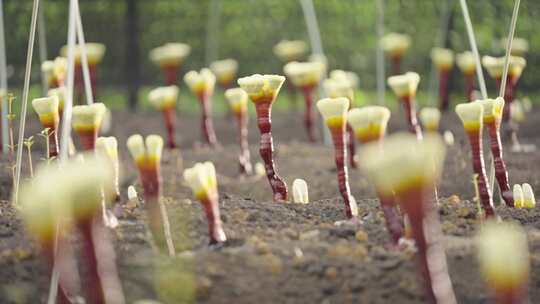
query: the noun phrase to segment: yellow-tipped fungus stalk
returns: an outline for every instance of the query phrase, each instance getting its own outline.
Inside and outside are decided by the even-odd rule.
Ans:
[[[461,71],[464,77],[465,97],[470,101],[474,100],[473,93],[475,89],[475,84],[476,62],[473,53],[469,51],[465,51],[465,52],[458,54],[456,59],[457,65]]]
[[[449,106],[449,98],[448,85],[450,74],[454,64],[454,54],[452,50],[443,48],[433,48],[431,52],[431,58],[439,73],[439,109],[442,111],[446,111]]]
[[[369,177],[380,191],[388,196],[394,194],[402,209],[409,218],[411,230],[418,252],[419,271],[424,277],[426,296],[425,303],[456,303],[455,296],[448,272],[441,229],[436,206],[429,199],[442,170],[445,156],[445,147],[439,135],[427,134],[423,141],[418,141],[415,136],[405,133],[401,133],[387,137],[382,146],[383,154],[379,143],[373,143],[366,146],[361,152],[361,167],[365,168]]]
[[[49,89],[48,92],[48,97],[56,96],[58,98],[59,102],[58,109],[60,121],[62,118],[64,106],[65,94],[65,87],[59,87],[57,88]]]
[[[120,199],[119,176],[119,167],[118,150],[118,146],[117,141],[115,137],[97,137],[95,147],[97,152],[104,156],[109,162],[109,164],[112,169],[112,183],[111,187],[113,190],[113,201],[117,203]]]
[[[513,187],[513,195],[514,207],[518,209],[520,209],[524,207],[524,195],[522,187],[520,184],[515,184]]]
[[[58,141],[59,113],[58,109],[59,107],[59,101],[57,96],[53,96],[51,97],[47,97],[35,99],[32,101],[32,105],[35,111],[38,115],[41,123],[44,129],[48,129],[49,153],[48,158],[56,157],[58,154]]]
[[[536,204],[534,192],[530,184],[526,183],[524,183],[523,185],[522,183],[523,195],[523,207],[527,209],[531,209],[535,208]]]
[[[357,217],[358,213],[358,207],[355,199],[351,193],[348,178],[348,171],[346,163],[347,155],[347,151],[345,147],[345,139],[347,120],[347,111],[349,107],[349,99],[342,97],[333,99],[327,98],[317,101],[317,107],[331,133],[335,152],[335,161],[337,169],[337,174],[339,190],[343,198],[345,205],[345,212],[348,219]]]
[[[441,112],[438,108],[430,107],[424,107],[426,108],[422,108],[419,114],[420,118],[420,120],[424,129],[429,132],[435,132],[435,133],[439,131],[439,125],[441,116]]]
[[[405,34],[393,33],[389,33],[382,37],[380,42],[384,51],[391,60],[392,68],[392,75],[397,75],[401,73],[401,62],[404,55],[409,48],[410,48],[411,42],[410,36]]]
[[[177,84],[178,78],[179,70],[186,57],[190,54],[191,48],[189,45],[181,43],[167,43],[163,45],[153,49],[150,53],[150,59],[157,65],[161,68],[165,79],[165,85],[169,86]]]
[[[97,66],[102,60],[104,56],[106,51],[106,47],[104,44],[91,42],[87,42],[85,46],[88,62],[91,85],[91,88],[94,96],[96,96],[97,72]],[[81,62],[81,51],[80,46],[76,45],[74,50],[75,66],[75,85],[77,92],[82,93],[83,89],[83,76]],[[61,50],[62,56],[67,58],[67,46],[64,46]]]
[[[384,138],[386,131],[388,122],[391,114],[388,108],[380,106],[366,106],[359,108],[353,109],[348,112],[348,121],[354,132],[356,139],[363,144],[375,141],[380,141]]]
[[[483,128],[483,105],[478,102],[472,102],[457,105],[455,110],[462,122],[468,137],[471,148],[471,154],[473,171],[477,176],[477,182],[480,198],[480,202],[486,217],[494,217],[494,213],[492,196],[490,191],[486,173],[483,152],[482,138]]]
[[[310,141],[315,142],[317,138],[316,133],[316,128],[314,128],[315,121],[315,114],[313,110],[313,95],[314,91],[318,86],[323,76],[324,70],[323,64],[318,62],[290,62],[284,66],[284,72],[285,74],[299,90],[301,90],[304,96],[305,106],[304,124]]]
[[[276,56],[284,63],[301,60],[306,54],[308,50],[308,46],[305,41],[299,40],[283,40],[274,46],[273,51]]]
[[[239,86],[246,92],[256,107],[258,128],[261,134],[259,151],[265,165],[266,173],[276,201],[286,201],[288,196],[288,190],[286,184],[276,171],[274,159],[274,148],[271,130],[271,113],[272,105],[275,101],[283,84],[285,81],[285,77],[280,75],[264,75],[256,74],[251,76],[238,79]]]
[[[238,62],[233,59],[224,59],[222,60],[215,61],[210,64],[210,69],[216,77],[218,83],[223,90],[229,89],[234,86],[237,75],[238,67]]]
[[[511,55],[514,56],[525,57],[529,50],[529,44],[527,40],[523,38],[517,37],[513,37],[511,50],[510,51]],[[506,49],[507,45],[507,37],[500,39],[500,48],[502,49]]]
[[[95,103],[91,105],[82,105],[74,106],[72,110],[72,125],[74,130],[78,135],[81,144],[85,150],[93,150],[95,146],[95,142],[97,138],[106,109],[105,105],[102,103]]]
[[[503,149],[501,141],[500,130],[501,121],[505,102],[502,98],[499,97],[495,99],[489,99],[477,101],[481,103],[483,107],[483,122],[488,130],[490,141],[490,147],[495,167],[495,174],[499,187],[501,195],[507,206],[513,206],[514,204],[510,187],[508,180],[508,174],[503,156]]]
[[[129,137],[127,141],[127,146],[131,155],[134,160],[139,172],[139,177],[143,186],[146,210],[147,210],[150,228],[155,239],[159,249],[164,250],[167,244],[170,252],[171,241],[167,238],[165,228],[168,222],[166,214],[162,212],[163,204],[161,201],[162,190],[161,169],[161,161],[163,145],[163,141],[161,137],[157,135],[148,135],[145,140],[140,134],[136,134]]]
[[[217,146],[217,141],[212,121],[211,110],[212,95],[213,95],[216,79],[213,73],[208,68],[204,68],[199,72],[195,71],[191,71],[185,74],[184,80],[194,95],[197,97],[202,108],[201,111],[202,116],[201,119],[201,126],[205,142],[212,147]]]
[[[245,174],[252,174],[252,164],[251,166],[248,138],[248,131],[247,126],[248,122],[247,109],[248,95],[242,88],[233,88],[227,90],[225,94],[232,112],[235,116],[237,124],[238,134],[238,139],[240,147],[240,151],[238,159],[239,163],[240,173]]]
[[[219,209],[219,194],[217,188],[216,172],[213,163],[209,162],[203,163],[196,163],[194,167],[185,170],[183,174],[185,180],[192,190],[195,197],[203,206],[207,218],[210,240],[210,244],[224,243],[226,240],[226,236],[223,230]]]
[[[494,221],[490,221],[483,226],[477,238],[477,250],[481,273],[488,286],[492,291],[494,296],[494,303],[505,304],[511,304],[528,303],[528,288],[530,272],[530,261],[527,237],[526,233],[519,225],[507,222],[499,223]]]
[[[308,186],[305,180],[301,179],[295,179],[293,182],[292,186],[293,200],[294,203],[307,204],[309,203]]]
[[[155,109],[162,112],[167,132],[167,144],[168,148],[172,149],[176,148],[175,135],[175,126],[176,116],[175,109],[178,98],[179,92],[179,88],[175,85],[170,86],[157,88],[151,91],[148,96],[149,101]]]
[[[404,109],[409,127],[409,131],[417,136],[418,140],[422,138],[422,131],[418,123],[416,114],[415,103],[417,88],[420,81],[420,76],[416,73],[412,72],[408,72],[404,74],[389,77],[387,81],[392,90],[403,104]]]

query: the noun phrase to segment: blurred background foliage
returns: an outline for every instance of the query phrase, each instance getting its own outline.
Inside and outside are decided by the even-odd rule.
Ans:
[[[80,0],[86,40],[105,43],[107,47],[106,57],[100,67],[100,86],[133,89],[128,83],[135,72],[137,85],[150,86],[162,83],[161,73],[147,58],[151,49],[164,43],[174,41],[183,42],[192,46],[192,52],[183,67],[184,72],[190,69],[199,69],[207,64],[206,45],[209,10],[212,0]],[[218,59],[231,57],[240,61],[240,75],[255,73],[281,73],[282,65],[272,53],[272,46],[282,39],[301,39],[309,41],[300,3],[295,0],[221,0],[221,24],[213,35],[215,48],[212,52]],[[362,89],[372,92],[375,88],[376,0],[314,0],[324,48],[331,69],[338,68],[353,70],[359,74]],[[459,52],[469,49],[468,42],[458,0],[385,0],[385,30],[406,33],[413,37],[413,46],[406,56],[404,63],[406,70],[415,70],[424,76],[421,89],[428,90],[431,65],[429,54],[432,47],[441,43],[441,37],[448,37],[444,43]],[[481,54],[502,55],[503,51],[499,46],[500,37],[507,36],[514,0],[468,0]],[[9,86],[21,86],[24,70],[32,1],[28,0],[4,0],[8,64],[13,67]],[[530,42],[527,66],[519,88],[525,91],[535,90],[540,78],[540,73],[534,68],[540,58],[540,36],[534,34],[540,25],[540,0],[523,0],[515,36],[525,38]],[[66,40],[68,0],[41,0],[45,15],[49,59],[54,58]],[[39,56],[36,48],[32,80],[33,84],[39,84]],[[446,4],[453,11],[447,23],[444,17]],[[456,81],[455,92],[461,92],[460,81]],[[129,45],[129,35],[139,43]],[[457,67],[454,71],[455,80],[459,79]],[[494,87],[493,81],[487,80],[490,87]],[[445,22],[449,26],[443,35]]]

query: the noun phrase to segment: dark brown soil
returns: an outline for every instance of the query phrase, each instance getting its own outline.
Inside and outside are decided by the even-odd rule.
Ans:
[[[306,143],[300,115],[274,113],[274,127],[278,171],[290,186],[295,178],[304,178],[309,186],[310,203],[306,205],[273,203],[266,177],[239,178],[234,124],[225,118],[216,119],[216,130],[223,147],[213,151],[199,145],[198,117],[180,117],[178,129],[181,152],[165,152],[163,163],[164,194],[173,230],[173,236],[178,254],[173,258],[160,255],[153,250],[142,206],[123,205],[119,227],[111,232],[114,237],[121,280],[129,304],[139,299],[157,299],[167,303],[423,303],[422,286],[416,272],[414,254],[387,249],[389,240],[374,191],[359,170],[352,170],[350,178],[352,191],[359,203],[363,224],[359,226],[335,226],[335,222],[344,219],[343,205],[338,190],[332,149],[321,144],[313,145]],[[479,275],[472,238],[479,224],[476,218],[476,204],[470,202],[474,194],[472,185],[467,143],[453,113],[449,113],[443,122],[443,128],[452,130],[456,138],[455,146],[449,147],[443,179],[439,187],[441,217],[451,276],[459,303],[487,303],[489,295]],[[36,246],[26,234],[18,214],[7,201],[0,202],[0,303],[45,303],[49,280],[44,262]],[[212,160],[217,167],[222,218],[229,241],[225,247],[208,247],[207,225],[202,209],[182,180],[181,171],[199,161]],[[124,146],[126,138],[133,133],[164,133],[161,117],[154,113],[133,114],[118,111],[112,132],[120,141],[123,172],[123,196],[128,185],[139,185],[136,172]],[[529,233],[532,256],[531,303],[540,301],[540,255],[540,214],[538,210],[513,210],[499,206],[498,213],[503,219],[521,222]],[[540,160],[540,152],[525,154],[505,151],[511,183],[529,182],[535,189],[540,189],[540,174],[535,166]],[[535,112],[523,128],[522,142],[540,144],[536,131],[540,124]],[[254,163],[260,160],[257,152],[258,132],[252,118],[250,129],[251,152]],[[9,198],[10,178],[5,171],[1,176],[0,193],[3,200]],[[391,123],[392,132],[404,124],[402,119],[396,112]],[[42,153],[39,142],[34,150],[34,160],[40,159]],[[31,122],[27,134],[38,132],[37,123]],[[2,159],[2,166],[6,167],[7,159]],[[28,167],[24,166],[23,171],[26,177]]]

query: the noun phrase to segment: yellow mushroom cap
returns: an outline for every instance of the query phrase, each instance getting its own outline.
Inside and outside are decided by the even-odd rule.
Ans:
[[[498,121],[502,118],[503,110],[505,103],[504,99],[502,97],[498,97],[495,99],[490,99],[480,100],[474,101],[482,104],[483,108],[483,120],[487,123],[493,121]]]
[[[502,57],[482,56],[482,64],[486,69],[491,77],[497,79],[502,77],[504,66],[504,57]]]
[[[212,162],[206,162],[204,163],[197,163],[191,168],[184,170],[183,176],[185,181],[192,190],[194,195],[198,199],[204,199],[211,195],[217,195],[217,181],[215,168]]]
[[[294,61],[286,64],[283,69],[285,74],[292,82],[295,86],[299,87],[310,86],[314,86],[318,84],[322,78],[325,70],[325,68],[323,64],[319,62],[298,62]]]
[[[292,184],[293,202],[296,203],[307,204],[309,203],[308,186],[305,180],[301,179],[295,179]]]
[[[534,192],[530,184],[526,183],[522,184],[524,202],[523,200],[523,207],[529,209],[535,208],[536,203],[535,198]]]
[[[237,113],[241,112],[245,112],[247,110],[248,94],[241,88],[230,88],[232,89],[227,89],[225,92],[225,96],[228,101],[230,106],[233,111]]]
[[[275,96],[277,96],[286,78],[280,75],[267,75],[255,74],[250,76],[244,77],[241,78],[237,81],[239,85],[248,95],[254,102],[257,102],[257,98],[264,97],[271,97],[275,99]]]
[[[118,146],[117,141],[115,137],[111,136],[112,137],[98,137],[96,140],[95,146],[97,151],[103,152],[103,154],[113,161],[118,159]]]
[[[496,290],[518,289],[527,282],[529,276],[530,266],[528,243],[526,235],[522,228],[519,225],[507,222],[498,223],[494,221],[487,221],[483,226],[476,240],[481,273],[490,286]]]
[[[138,166],[144,166],[157,167],[161,159],[163,148],[163,139],[158,135],[148,135],[145,140],[140,134],[134,134],[128,138],[127,143],[128,150]]]
[[[525,112],[523,106],[523,105],[519,100],[515,100],[510,104],[510,108],[511,118],[515,123],[522,123],[525,119]]]
[[[129,151],[131,155],[136,161],[138,160],[146,154],[146,151],[143,137],[139,134],[134,134],[129,137],[126,144]]]
[[[48,61],[44,61],[41,65],[41,70],[43,74],[47,75],[47,77],[51,76],[53,74],[54,68],[54,61],[50,60],[46,60]]]
[[[176,65],[180,65],[184,60],[191,52],[191,48],[189,45],[182,43],[167,43],[163,45],[153,49],[150,53],[150,59],[155,63],[161,66]]]
[[[34,99],[32,101],[32,106],[37,114],[41,117],[45,116],[54,115],[58,115],[59,101],[58,97],[56,96],[49,96],[51,97],[46,97]]]
[[[382,144],[382,149],[379,143],[371,143],[366,145],[360,152],[360,157],[362,166],[371,180],[374,182],[378,190],[386,194],[397,193],[420,187],[432,185],[436,182],[441,172],[445,155],[445,146],[440,136],[436,134],[427,134],[422,141],[418,141],[415,135],[408,133],[397,133],[388,137]]]
[[[216,75],[217,79],[221,82],[227,82],[233,80],[236,75],[238,68],[238,63],[236,60],[228,58],[230,59],[225,59],[212,62],[210,65],[210,70]]]
[[[524,195],[523,190],[521,185],[517,184],[516,183],[513,187],[513,193],[514,207],[518,209],[523,208],[524,206]]]
[[[342,81],[330,78],[323,80],[323,87],[327,95],[332,98],[342,97],[346,97],[353,101],[354,92],[350,85],[348,81]]]
[[[414,72],[407,72],[407,73],[399,75],[392,76],[387,79],[388,84],[396,95],[401,98],[415,96],[416,94],[417,88],[420,81],[420,75]]]
[[[156,109],[161,110],[172,108],[174,107],[177,101],[179,93],[179,88],[175,84],[171,86],[159,87],[150,91],[148,97],[149,101]]]
[[[358,88],[359,84],[359,78],[357,74],[355,72],[336,69],[337,70],[332,70],[330,73],[330,79],[346,82],[347,82],[351,89],[355,89]]]
[[[163,147],[164,143],[162,137],[158,135],[148,135],[145,140],[146,150],[146,154],[153,159],[160,160],[162,155]]]
[[[426,127],[427,129],[432,130],[436,130],[439,128],[439,124],[441,115],[440,111],[438,108],[430,107],[424,107],[426,108],[422,108],[419,114],[422,125]]]
[[[454,53],[451,49],[441,48],[436,48],[438,47],[431,49],[431,58],[434,64],[440,69],[447,70],[451,69],[454,63]]]
[[[508,72],[510,76],[518,78],[520,77],[523,71],[526,66],[526,62],[525,58],[521,57],[514,56],[510,56],[509,63],[509,70]]]
[[[514,36],[512,43],[511,51],[511,55],[518,56],[524,56],[529,50],[529,44],[527,40],[523,38],[515,37]],[[507,45],[507,38],[505,37],[500,40],[500,46],[502,49],[506,49]]]
[[[101,62],[101,61],[106,51],[106,47],[104,44],[92,42],[87,42],[85,45],[86,54],[87,54],[88,62],[91,66]],[[74,57],[76,62],[79,63],[81,62],[81,49],[79,45],[75,45],[74,52]],[[67,58],[67,54],[68,46],[66,45],[61,48],[60,52],[62,56]]]
[[[58,105],[59,110],[63,109],[64,105],[65,95],[65,87],[62,86],[57,88],[49,89],[48,94],[49,98],[51,96],[57,96],[57,97],[59,101],[59,107]]]
[[[337,98],[325,98],[318,101],[316,105],[319,111],[323,117],[328,127],[344,127],[347,120],[346,114],[350,103],[348,99],[343,97],[339,97]]]
[[[476,67],[476,62],[473,53],[469,51],[465,51],[465,52],[458,54],[456,59],[459,69],[465,74],[471,75],[475,73]]]
[[[212,72],[208,68],[204,68],[199,71],[201,72],[194,71],[190,71],[184,75],[184,80],[187,85],[194,94],[200,94],[204,93],[208,95],[212,94],[215,86],[216,78]]]
[[[103,103],[94,103],[90,105],[78,105],[73,107],[72,112],[72,123],[73,127],[76,131],[83,130],[88,130],[99,129],[105,113],[107,109]]]
[[[399,56],[406,52],[409,48],[411,44],[411,39],[409,35],[397,33],[388,33],[382,37],[380,42],[382,47],[385,52],[391,56]]]
[[[347,118],[348,122],[353,129],[357,137],[370,139],[379,137],[384,135],[391,113],[388,108],[380,106],[366,106],[364,107],[351,109],[348,113]]]
[[[456,112],[463,124],[465,129],[468,131],[472,131],[479,130],[483,125],[483,107],[482,103],[474,101],[474,102],[458,104],[455,109]]]
[[[298,60],[307,53],[308,45],[304,41],[300,40],[283,40],[274,46],[273,51],[278,58],[284,62],[288,62]]]

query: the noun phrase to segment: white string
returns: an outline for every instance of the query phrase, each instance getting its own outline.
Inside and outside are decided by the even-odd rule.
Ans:
[[[68,157],[69,146],[71,130],[71,124],[73,100],[74,74],[74,56],[76,35],[76,15],[75,10],[77,7],[76,0],[70,0],[70,12],[68,20],[67,53],[68,66],[67,73],[67,85],[65,95],[65,102],[62,123],[60,153],[60,161],[65,161]]]
[[[76,1],[76,19],[77,37],[79,44],[83,76],[84,83],[85,87],[86,99],[88,105],[93,104],[94,100],[91,83],[88,61],[86,45],[82,23],[81,15],[79,5]]]
[[[476,68],[476,72],[483,100],[488,98],[485,80],[482,69],[480,57],[477,46],[472,24],[467,5],[466,0],[460,0],[460,2],[464,19],[469,40],[472,52],[474,56],[475,60]]]
[[[41,67],[48,57],[47,50],[46,30],[44,16],[44,4],[43,2],[38,12],[38,24],[37,28],[38,34],[38,39],[39,51]],[[49,87],[48,80],[41,71],[42,91],[42,95],[47,96],[48,91]]]
[[[376,64],[377,82],[377,96],[379,105],[385,105],[385,71],[384,54],[381,41],[384,34],[384,0],[377,0],[377,26],[376,30],[377,36]]]
[[[8,116],[7,86],[7,68],[6,59],[5,44],[4,23],[3,4],[3,0],[0,0],[0,88],[6,95],[1,100],[1,105],[2,113],[1,117],[2,135],[2,150],[4,153],[8,153],[9,149]]]
[[[17,149],[16,167],[14,189],[14,204],[18,204],[18,192],[20,181],[22,159],[25,124],[27,109],[29,89],[33,54],[36,30],[37,18],[39,6],[39,0],[34,0],[31,21],[30,31],[27,54],[26,63],[24,82],[22,97],[22,103],[20,117],[19,132]]]
[[[515,0],[514,6],[509,33],[507,40],[505,59],[504,66],[503,74],[501,80],[500,90],[499,93],[499,97],[504,97],[504,95],[507,83],[507,78],[509,67],[511,50],[514,37],[515,31],[519,10],[520,0]],[[511,100],[505,102],[511,102]]]

